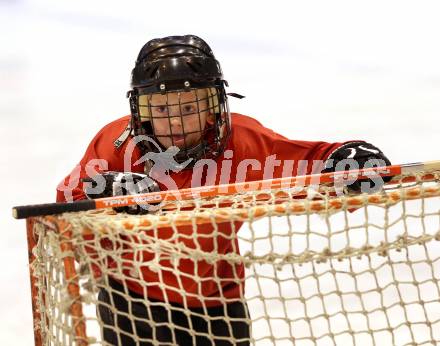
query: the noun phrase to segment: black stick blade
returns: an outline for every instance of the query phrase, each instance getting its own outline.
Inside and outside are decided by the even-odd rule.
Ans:
[[[66,212],[74,212],[91,210],[96,208],[94,200],[81,200],[73,202],[65,203],[53,203],[32,205],[22,206],[17,206],[12,209],[13,217],[17,219],[21,219],[30,217],[48,215],[60,214]]]

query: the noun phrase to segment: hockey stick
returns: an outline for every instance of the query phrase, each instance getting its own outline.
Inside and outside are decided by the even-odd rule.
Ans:
[[[141,204],[168,202],[180,200],[189,200],[197,198],[206,198],[218,196],[226,196],[253,190],[262,190],[290,188],[297,186],[303,187],[322,184],[366,179],[370,178],[402,175],[415,172],[440,170],[440,161],[423,162],[388,166],[337,172],[271,179],[267,180],[253,181],[220,185],[164,191],[133,195],[109,197],[92,200],[84,200],[67,203],[54,203],[20,206],[14,207],[12,211],[14,218],[19,219],[36,216],[59,214],[66,212],[75,212],[106,208],[127,206]]]

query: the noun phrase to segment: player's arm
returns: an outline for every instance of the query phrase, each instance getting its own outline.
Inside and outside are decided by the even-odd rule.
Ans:
[[[237,127],[235,133],[236,140],[235,147],[240,148],[243,157],[256,157],[264,164],[266,157],[273,155],[284,164],[290,160],[294,162],[292,169],[285,170],[282,166],[274,168],[273,177],[279,177],[289,175],[299,175],[314,174],[330,172],[337,170],[343,170],[365,168],[372,166],[386,166],[391,164],[389,159],[384,155],[382,151],[373,145],[364,141],[353,141],[330,143],[322,141],[314,141],[292,140],[285,137],[265,127],[260,123],[252,118],[244,116],[236,116]],[[356,182],[347,187],[353,190],[359,190],[361,182]],[[251,145],[246,145],[247,142],[251,143]],[[257,178],[263,179],[266,177],[259,177]],[[247,141],[246,138],[251,138]]]
[[[83,180],[93,177],[100,173],[107,171],[121,171],[124,162],[122,150],[116,151],[113,142],[125,127],[128,121],[127,116],[108,124],[101,129],[92,140],[88,146],[81,160],[74,168],[61,182],[57,187],[57,202],[61,202],[81,200],[87,198],[83,184]]]

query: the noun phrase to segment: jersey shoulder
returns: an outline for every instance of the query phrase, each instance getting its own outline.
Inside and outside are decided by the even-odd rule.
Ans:
[[[272,150],[271,148],[276,137],[276,134],[271,130],[266,128],[257,120],[249,116],[236,113],[231,113],[231,122],[232,132],[229,144],[229,148],[235,151],[237,157],[244,158],[251,158],[258,157],[261,155],[265,155]]]
[[[263,127],[263,125],[257,120],[256,119],[249,116],[237,113],[231,113],[231,125],[233,129],[250,129],[250,130],[254,129],[254,130],[259,127]]]
[[[97,146],[95,145],[103,146],[107,146],[113,148],[115,143],[118,139],[124,132],[126,130],[130,120],[130,115],[127,115],[112,121],[104,126],[100,129],[92,140],[90,145]]]
[[[112,135],[108,137],[110,137],[114,140],[116,140],[117,136],[121,134],[127,126],[130,120],[130,115],[127,115],[112,121],[101,128],[97,134],[97,136],[104,133],[107,135],[112,134],[116,135],[114,136]]]
[[[234,140],[239,142],[249,140],[257,143],[260,141],[266,141],[270,142],[278,140],[287,140],[287,138],[281,135],[276,133],[272,130],[264,126],[264,125],[254,118],[249,116],[236,113],[232,113],[231,116],[232,136]]]

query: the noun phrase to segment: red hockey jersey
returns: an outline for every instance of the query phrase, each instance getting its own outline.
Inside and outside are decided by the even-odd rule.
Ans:
[[[207,185],[232,183],[245,180],[250,181],[312,173],[313,160],[324,161],[332,151],[344,143],[333,143],[290,140],[261,125],[258,121],[250,117],[238,114],[232,114],[232,133],[225,152],[215,160],[216,166],[202,165],[196,168],[175,172],[170,171],[168,177],[172,179],[178,189]],[[230,301],[241,298],[244,293],[244,265],[231,265],[226,261],[219,261],[213,264],[202,260],[181,259],[177,265],[166,261],[161,261],[161,265],[166,268],[159,273],[149,269],[148,264],[153,258],[154,254],[142,253],[142,260],[145,264],[136,278],[126,280],[129,289],[142,296],[146,291],[149,298],[195,307],[221,305],[220,297]],[[60,183],[57,189],[57,201],[86,199],[80,178],[88,177],[92,168],[97,171],[127,171],[127,164],[123,164],[128,141],[118,148],[114,147],[114,142],[126,128],[130,118],[126,116],[108,124],[97,134],[88,147],[84,156],[73,172]],[[195,230],[191,227],[178,227],[179,236],[176,240],[191,248],[199,247],[204,252],[217,251],[221,254],[239,252],[237,238],[228,235],[239,230],[241,222],[217,224],[217,237],[212,236],[213,226],[209,224],[200,226]],[[129,159],[129,171],[143,173],[143,163],[135,164],[142,154],[136,147]],[[131,277],[130,264],[133,260],[133,254],[127,253],[124,259],[127,266],[124,270],[124,274]],[[163,239],[169,239],[174,231],[170,229],[161,229],[159,237]],[[167,188],[160,178],[159,184],[163,190]]]

